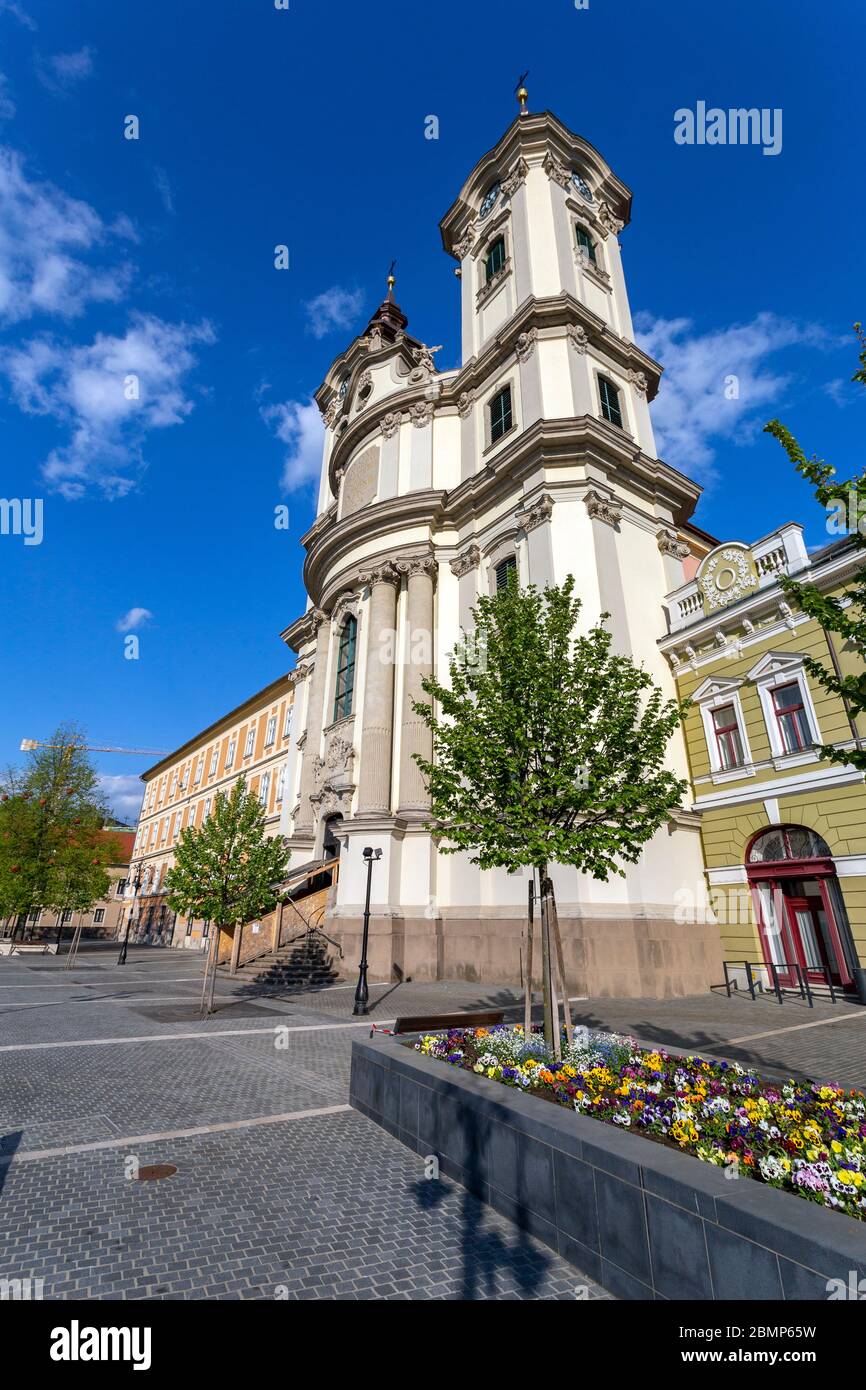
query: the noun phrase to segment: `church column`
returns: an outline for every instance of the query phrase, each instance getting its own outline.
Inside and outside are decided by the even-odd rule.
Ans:
[[[435,561],[431,555],[398,562],[397,568],[407,575],[408,648],[403,687],[401,727],[400,775],[398,814],[428,813],[430,805],[425,779],[412,755],[416,753],[427,761],[432,761],[433,742],[432,731],[413,708],[413,700],[423,701],[429,699],[422,687],[423,678],[432,675]]]
[[[361,583],[370,585],[369,622],[361,742],[361,758],[359,780],[358,815],[389,814],[391,807],[391,775],[393,740],[396,611],[400,574],[391,564],[386,563],[361,576]]]
[[[309,798],[316,792],[316,761],[320,754],[320,750],[331,625],[326,615],[319,610],[314,609],[307,615],[311,625],[315,628],[317,640],[313,672],[310,678],[305,736],[299,798],[300,808],[294,833],[311,834],[314,829],[314,811]]]

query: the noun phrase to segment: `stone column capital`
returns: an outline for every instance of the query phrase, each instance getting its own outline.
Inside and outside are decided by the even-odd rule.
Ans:
[[[395,568],[399,574],[412,578],[419,575],[428,576],[434,578],[438,567],[435,558],[431,555],[423,555],[421,556],[412,556],[398,559],[395,563]]]
[[[660,552],[674,557],[680,560],[685,559],[690,553],[690,548],[688,544],[680,539],[675,528],[667,526],[660,526],[656,533],[658,546]]]
[[[480,565],[481,554],[478,545],[473,543],[463,552],[451,560],[450,565],[452,572],[458,579]]]
[[[518,509],[515,520],[524,531],[528,532],[550,520],[554,505],[553,500],[549,495],[544,494],[527,505]]]
[[[605,495],[591,489],[585,493],[584,499],[590,519],[601,521],[611,526],[615,526],[620,522],[623,511],[623,502],[612,495]]]
[[[389,560],[359,573],[359,582],[363,585],[371,588],[383,584],[399,587],[401,575],[397,568]]]

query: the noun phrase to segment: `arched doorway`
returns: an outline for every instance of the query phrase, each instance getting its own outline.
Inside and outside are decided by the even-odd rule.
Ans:
[[[338,837],[344,817],[338,812],[327,817],[324,822],[322,857],[326,860],[338,859],[341,851],[341,843]]]
[[[780,984],[797,985],[793,964],[798,964],[809,982],[849,986],[858,965],[831,851],[820,835],[805,826],[783,825],[763,830],[750,841],[746,854],[746,870],[756,914],[765,963],[777,965]]]

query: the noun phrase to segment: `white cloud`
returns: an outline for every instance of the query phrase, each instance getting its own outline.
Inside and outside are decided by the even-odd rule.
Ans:
[[[143,607],[131,607],[123,617],[118,620],[115,626],[118,632],[124,633],[136,630],[152,619],[153,615],[150,610]]]
[[[31,30],[35,30],[37,26],[35,22],[31,17],[16,0],[0,0],[0,12],[7,12],[14,16],[25,27]]]
[[[211,325],[170,324],[154,316],[135,313],[123,337],[99,333],[90,344],[74,346],[49,337],[37,338],[0,354],[0,369],[8,378],[14,401],[27,414],[50,416],[72,432],[68,443],[51,451],[41,470],[47,484],[69,499],[78,498],[92,485],[112,499],[130,492],[145,464],[141,448],[148,431],[181,423],[193,409],[182,380],[196,364],[195,346],[216,339]]]
[[[108,801],[112,811],[119,821],[133,825],[137,822],[145,788],[137,774],[115,775],[103,775],[98,779],[102,791]]]
[[[336,329],[346,330],[352,327],[361,308],[364,297],[363,290],[350,291],[334,286],[304,304],[308,330],[315,338],[322,338]]]
[[[263,406],[260,413],[276,435],[287,447],[281,481],[283,487],[289,491],[299,490],[319,481],[324,439],[324,425],[316,401],[305,402],[291,401]]]
[[[0,323],[16,322],[40,313],[55,314],[68,319],[79,316],[90,302],[117,302],[127,290],[133,269],[124,261],[110,268],[92,266],[83,258],[111,237],[134,239],[134,232],[128,218],[122,216],[109,228],[88,203],[71,198],[52,184],[28,179],[20,155],[6,147],[0,147]]]
[[[718,442],[725,440],[739,445],[749,441],[761,428],[771,405],[781,399],[793,376],[770,363],[777,353],[795,346],[828,347],[829,337],[818,325],[800,324],[764,312],[748,322],[702,333],[696,332],[691,319],[657,319],[646,313],[638,314],[635,321],[639,345],[665,367],[657,399],[651,408],[657,447],[661,458],[707,483],[715,477],[714,461]]]
[[[153,180],[154,186],[163,204],[165,211],[170,214],[174,213],[173,192],[166,171],[157,165],[153,171]]]
[[[15,104],[10,95],[8,80],[4,74],[0,72],[0,120],[8,120],[13,118],[16,110]]]
[[[46,58],[38,58],[36,66],[39,79],[46,88],[56,94],[65,94],[92,74],[94,51],[88,44],[75,52],[54,54]]]

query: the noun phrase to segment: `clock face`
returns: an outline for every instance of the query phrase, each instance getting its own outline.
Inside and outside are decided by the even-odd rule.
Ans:
[[[575,186],[585,200],[591,203],[594,201],[592,191],[586,182],[577,171],[573,171],[571,177]]]
[[[348,391],[349,385],[349,378],[347,375],[342,381],[340,385],[338,394],[340,399],[344,399]]]
[[[496,181],[487,192],[481,204],[480,211],[480,217],[483,219],[489,214],[498,199],[501,188],[499,181]]]

